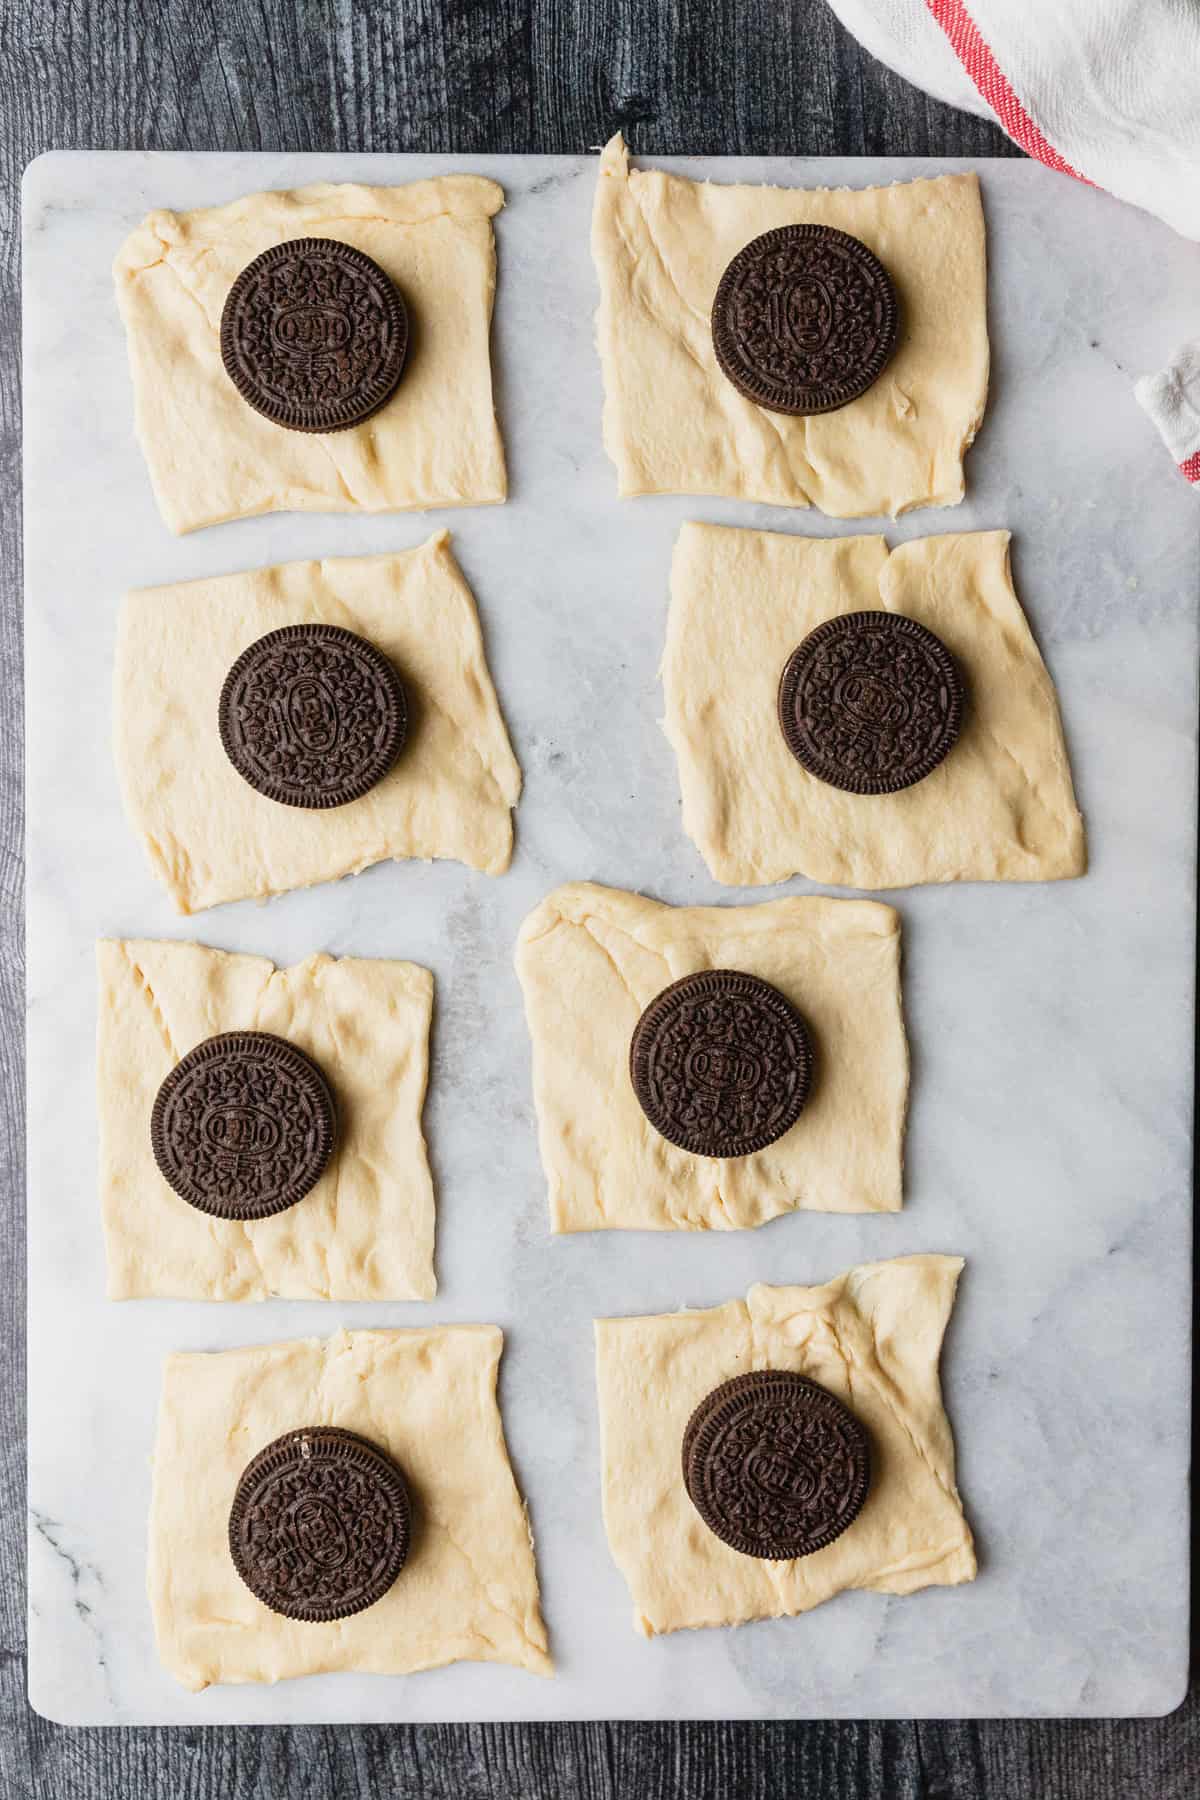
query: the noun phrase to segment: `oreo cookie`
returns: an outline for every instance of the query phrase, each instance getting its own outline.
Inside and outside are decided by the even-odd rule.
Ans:
[[[205,1040],[182,1059],[161,1084],[152,1109],[150,1132],[153,1155],[164,1179],[182,1199],[206,1214],[228,1220],[253,1221],[280,1213],[301,1201],[323,1174],[334,1148],[336,1122],[333,1095],[318,1066],[290,1042],[266,1032],[223,1033]]]
[[[829,785],[857,794],[888,794],[917,784],[941,764],[958,739],[964,710],[964,686],[955,661],[937,636],[913,618],[880,610],[844,614],[827,621],[810,633],[787,660],[778,688],[778,715],[783,736],[793,755],[810,773]]]
[[[387,658],[371,642],[340,626],[315,623],[285,626],[266,634],[248,647],[230,667],[219,698],[217,723],[223,749],[236,770],[256,791],[281,804],[309,809],[337,808],[359,799],[389,772],[406,740],[408,711],[403,683]]]
[[[791,415],[813,415],[840,409],[863,395],[879,376],[893,352],[899,329],[899,306],[887,269],[866,245],[852,235],[821,224],[795,224],[768,231],[747,244],[724,270],[712,307],[711,323],[714,352],[722,372],[747,399],[768,410]]]
[[[662,991],[642,1014],[631,1039],[630,1072],[634,1090],[646,1116],[662,1136],[680,1148],[700,1156],[725,1158],[749,1155],[782,1137],[798,1119],[810,1093],[814,1058],[807,1026],[791,1002],[769,983],[751,974],[725,969],[704,971],[683,978]]]
[[[706,1526],[723,1542],[743,1554],[767,1560],[788,1560],[812,1554],[832,1543],[855,1521],[866,1499],[870,1483],[870,1445],[865,1427],[837,1397],[807,1377],[785,1371],[755,1371],[731,1379],[709,1394],[692,1415],[682,1442],[682,1473],[690,1500]]]
[[[409,332],[405,302],[386,272],[365,253],[331,238],[299,238],[268,248],[239,273],[225,301],[220,328],[220,348],[225,371],[247,405],[277,425],[299,432],[328,433],[349,429],[370,418],[392,395],[404,370]]]
[[[227,1535],[231,1556],[240,1579],[263,1604],[287,1619],[321,1623],[350,1616],[375,1604],[388,1592],[403,1568],[409,1552],[412,1532],[410,1499],[402,1473],[389,1456],[374,1443],[350,1431],[324,1426],[294,1430],[274,1440],[254,1457],[240,1476],[230,1513]]]

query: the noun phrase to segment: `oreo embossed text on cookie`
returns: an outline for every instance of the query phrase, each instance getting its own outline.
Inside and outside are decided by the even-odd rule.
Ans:
[[[857,237],[821,224],[798,224],[773,229],[752,240],[734,257],[722,275],[713,304],[711,322],[714,351],[722,372],[745,397],[765,409],[791,415],[813,415],[840,409],[861,396],[875,382],[894,350],[900,314],[893,285],[883,264]]]
[[[640,1018],[630,1044],[630,1071],[635,1093],[649,1121],[668,1141],[694,1154],[713,1158],[749,1155],[782,1137],[795,1123],[808,1099],[814,1057],[806,1025],[791,1002],[768,982],[750,974],[724,969],[697,972],[672,984],[656,997]]]
[[[339,432],[364,422],[392,396],[403,371],[408,345],[408,319],[403,299],[385,271],[365,253],[334,239],[299,238],[268,248],[241,271],[225,300],[219,332],[224,369],[245,402],[267,419],[290,430],[315,433]]]
[[[160,1172],[177,1195],[199,1210],[219,1218],[249,1222],[277,1214],[300,1202],[321,1177],[332,1153],[335,1137],[335,1107],[330,1089],[319,1067],[293,1044],[272,1034],[254,1031],[219,1034],[204,1041],[185,1056],[162,1082],[153,1105],[150,1126],[151,1146]]]
[[[779,723],[789,750],[808,772],[829,785],[857,794],[892,794],[924,780],[948,756],[959,736],[964,708],[964,685],[953,658],[935,634],[912,618],[879,610],[840,615],[815,628],[794,651],[782,671],[778,694]]]
[[[393,1460],[375,1444],[353,1432],[333,1427],[313,1427],[292,1431],[274,1440],[252,1459],[239,1480],[228,1521],[229,1550],[239,1576],[260,1601],[275,1612],[297,1621],[322,1622],[351,1616],[375,1604],[392,1587],[408,1556],[411,1537],[411,1505],[404,1478]]]
[[[865,1502],[870,1482],[869,1442],[864,1426],[836,1396],[806,1377],[792,1372],[763,1370],[737,1376],[710,1393],[690,1419],[682,1445],[683,1478],[690,1499],[706,1525],[723,1542],[743,1554],[771,1560],[788,1560],[814,1553],[836,1540],[853,1522]]]
[[[258,639],[238,657],[225,679],[218,704],[218,728],[223,748],[234,768],[256,791],[281,804],[309,809],[337,808],[361,798],[389,772],[406,740],[408,712],[404,687],[388,659],[369,641],[343,627],[313,623],[282,627]]]

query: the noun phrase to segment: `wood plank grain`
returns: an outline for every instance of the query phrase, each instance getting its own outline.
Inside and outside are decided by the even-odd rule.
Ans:
[[[996,128],[927,99],[863,55],[819,0],[277,0],[0,0],[0,162],[5,208],[0,250],[0,1177],[5,1203],[0,1266],[0,1800],[299,1800],[303,1797],[429,1796],[429,1800],[650,1800],[850,1796],[860,1800],[1191,1800],[1200,1778],[1200,1709],[1195,1692],[1172,1719],[1131,1723],[482,1726],[69,1731],[35,1717],[24,1699],[23,1192],[21,846],[22,779],[17,190],[21,168],[44,148],[582,152],[623,126],[636,149],[658,153],[1016,155]]]

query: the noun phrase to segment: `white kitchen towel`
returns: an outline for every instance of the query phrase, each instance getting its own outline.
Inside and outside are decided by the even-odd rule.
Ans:
[[[1180,348],[1165,369],[1138,381],[1135,387],[1137,397],[1158,428],[1181,472],[1188,481],[1200,487],[1200,340],[1195,340]]]
[[[1186,237],[1200,240],[1200,0],[829,0],[834,12],[869,52],[906,79],[951,105],[994,119],[1023,150],[1062,174],[1089,182],[1152,213]],[[1166,369],[1137,383],[1136,392],[1186,478],[1200,485],[1200,337],[1178,351]],[[1200,325],[1200,266],[1197,262],[1197,316]]]
[[[952,105],[995,119],[1023,150],[1061,172],[1082,178],[1159,216],[1185,236],[1200,239],[1200,0],[829,0],[834,12],[869,52],[911,82]]]

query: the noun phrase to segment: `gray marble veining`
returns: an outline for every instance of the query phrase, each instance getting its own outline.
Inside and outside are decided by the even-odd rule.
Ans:
[[[854,524],[712,500],[618,502],[600,439],[588,225],[594,164],[585,159],[77,154],[35,162],[25,187],[25,466],[29,776],[30,1687],[34,1706],[56,1719],[95,1723],[598,1717],[1116,1714],[1165,1711],[1181,1697],[1186,1671],[1192,1000],[1196,792],[1197,500],[1173,474],[1129,386],[1193,325],[1194,250],[1133,210],[1027,163],[982,164],[991,260],[992,397],[960,509]],[[682,832],[657,680],[671,541],[688,516],[824,535],[883,529],[891,543],[933,531],[1010,526],[1018,588],[1058,683],[1093,860],[1087,879],[1057,886],[932,888],[895,895],[906,929],[905,991],[915,1068],[905,1212],[887,1219],[797,1215],[744,1235],[549,1237],[530,1101],[528,1048],[510,951],[521,917],[558,880],[586,876],[685,903],[761,898],[715,887]],[[405,1679],[337,1677],[187,1696],[157,1665],[144,1591],[144,1536],[160,1357],[171,1348],[214,1348],[361,1325],[495,1319],[508,1333],[501,1394],[516,1473],[530,1503],[558,1681],[470,1665]],[[495,882],[450,864],[386,866],[339,885],[180,920],[150,876],[120,814],[108,739],[115,608],[123,588],[282,560],[411,546],[442,522],[476,592],[499,691],[526,777],[513,871]],[[506,508],[368,519],[281,515],[174,539],[158,520],[137,448],[108,266],[122,234],[153,205],[194,206],[311,179],[403,180],[454,164],[494,175],[506,187],[495,342],[512,496]],[[92,941],[103,932],[187,938],[291,961],[314,950],[409,956],[433,968],[439,987],[427,1122],[439,1191],[438,1300],[429,1306],[108,1304],[95,1189]],[[815,1282],[858,1260],[919,1249],[958,1250],[969,1259],[942,1369],[982,1571],[975,1585],[899,1599],[849,1594],[803,1619],[643,1641],[600,1525],[590,1319],[721,1301],[758,1279]],[[905,161],[711,161],[677,167],[716,178],[859,185],[957,166]]]

